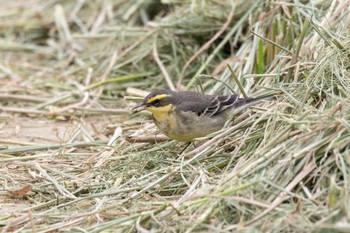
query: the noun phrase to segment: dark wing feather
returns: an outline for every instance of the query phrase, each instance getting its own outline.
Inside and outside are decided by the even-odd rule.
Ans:
[[[189,112],[193,112],[197,114],[198,116],[202,115],[203,111],[205,111],[208,106],[208,103],[210,103],[213,97],[208,95],[204,95],[194,92],[181,92],[182,98],[178,98],[178,100],[182,102],[178,104],[180,112],[181,111]]]
[[[218,105],[219,107],[220,108],[216,108],[214,112],[213,110],[211,113],[211,116],[214,116],[226,110],[226,109],[233,108],[238,99],[238,96],[233,94],[234,95],[223,96],[219,96],[215,97],[216,101],[215,105]]]
[[[220,102],[217,97],[213,97],[211,101],[209,106],[205,109],[204,110],[201,114],[202,115],[212,116],[216,114],[220,108]]]
[[[184,111],[188,111],[195,112],[199,116],[207,116],[211,117],[219,114],[229,108],[233,108],[235,104],[238,100],[238,95],[215,96],[207,95],[202,95],[198,93],[192,92],[182,92],[183,98],[181,98],[182,101],[180,105],[179,110]]]
[[[236,94],[221,96],[204,95],[194,92],[181,92],[184,98],[176,98],[182,103],[178,103],[179,109],[181,111],[188,111],[196,113],[199,116],[206,116],[210,117],[215,116],[219,114],[228,109],[232,109],[238,112],[262,100],[274,97],[274,95],[258,97],[259,98],[244,98],[240,99]]]

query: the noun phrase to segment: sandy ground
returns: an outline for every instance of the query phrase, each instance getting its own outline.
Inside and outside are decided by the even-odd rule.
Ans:
[[[0,145],[1,149],[9,148],[13,148],[21,146],[50,145],[60,143],[83,142],[88,142],[98,140],[108,140],[109,131],[112,131],[114,126],[110,116],[106,116],[79,118],[68,121],[60,121],[42,118],[35,118],[20,116],[1,115],[0,122]],[[27,165],[33,162],[18,159],[1,167],[0,169],[3,175],[6,179],[0,180],[0,217],[10,214],[17,216],[16,213],[31,206],[31,204],[36,205],[24,197],[15,198],[8,195],[8,190],[14,191],[25,187],[29,180],[33,181],[32,173],[35,169]],[[52,153],[53,151],[46,151],[28,151],[28,153],[20,155],[36,155],[44,153]],[[42,164],[51,164],[55,162],[50,159],[44,159]],[[11,158],[18,158],[16,153],[4,157]]]

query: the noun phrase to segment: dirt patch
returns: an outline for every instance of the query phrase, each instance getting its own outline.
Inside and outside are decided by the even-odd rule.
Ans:
[[[7,145],[12,147],[15,145],[32,145],[56,143],[65,143],[75,141],[87,141],[89,137],[94,138],[97,134],[100,138],[107,139],[106,135],[108,130],[106,131],[107,126],[112,124],[111,120],[105,117],[92,117],[81,119],[76,119],[69,121],[60,121],[41,118],[41,119],[25,117],[11,117],[1,122],[0,129],[0,141],[1,145],[5,146]]]

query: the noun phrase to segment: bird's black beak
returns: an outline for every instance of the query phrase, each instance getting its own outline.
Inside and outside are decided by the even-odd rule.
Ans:
[[[131,113],[136,113],[142,111],[146,109],[146,104],[144,103],[142,103],[135,106],[136,107],[131,108]]]

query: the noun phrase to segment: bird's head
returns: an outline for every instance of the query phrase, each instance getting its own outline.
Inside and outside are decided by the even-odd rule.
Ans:
[[[145,110],[147,110],[151,112],[151,113],[168,112],[172,107],[176,101],[176,92],[175,92],[168,90],[155,90],[145,97],[144,101],[140,104],[132,108],[131,111],[133,113],[139,112]]]

